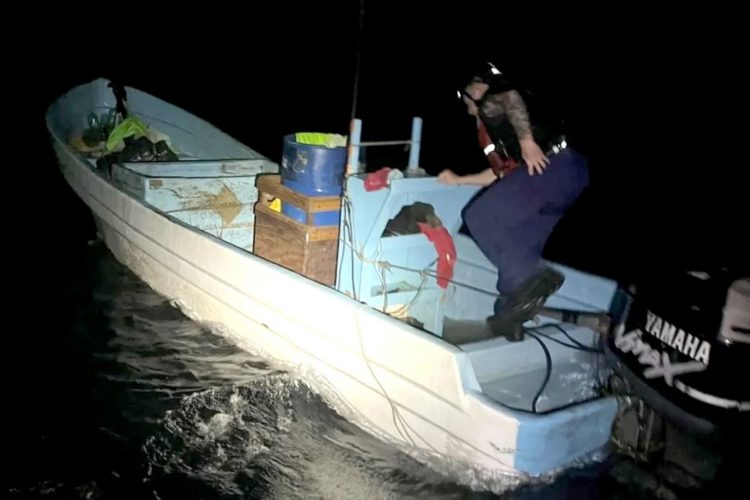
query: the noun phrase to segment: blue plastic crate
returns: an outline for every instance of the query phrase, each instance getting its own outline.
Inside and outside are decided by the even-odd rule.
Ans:
[[[340,220],[340,210],[333,211],[319,212],[313,214],[313,222],[309,225],[318,226],[323,226],[338,225]],[[303,224],[308,224],[307,219],[307,213],[303,210],[293,205],[282,202],[282,213],[292,219]]]

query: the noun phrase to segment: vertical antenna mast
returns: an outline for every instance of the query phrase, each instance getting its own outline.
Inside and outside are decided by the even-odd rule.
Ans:
[[[356,116],[356,111],[358,95],[358,90],[360,69],[362,49],[363,33],[364,4],[364,0],[360,0],[359,19],[359,24],[356,59],[355,74],[351,120],[354,120]]]

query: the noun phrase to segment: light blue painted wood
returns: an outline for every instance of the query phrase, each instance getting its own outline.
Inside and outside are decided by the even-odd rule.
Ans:
[[[176,106],[167,103],[146,93],[128,87],[128,105],[139,117],[159,130],[169,135],[178,151],[188,157],[198,159],[265,159],[262,155],[228,135],[218,131],[212,124]]]
[[[350,127],[350,133],[349,150],[346,175],[350,175],[360,173],[361,169],[359,159],[361,137],[362,123],[360,119],[352,119]]]
[[[589,445],[591,453],[599,451],[593,444],[606,442],[611,433],[613,421],[617,412],[617,401],[613,398],[596,400],[564,411],[554,412],[543,416],[531,415],[521,415],[517,443],[517,451],[514,466],[535,475],[555,469],[575,458],[583,446]]]
[[[547,301],[546,305],[549,307],[581,311],[600,312],[614,312],[615,300],[618,293],[618,285],[615,281],[553,262],[547,263],[565,275],[565,281],[559,291]]]
[[[393,180],[389,188],[367,193],[364,188],[364,176],[358,175],[346,178],[347,199],[351,202],[354,247],[368,260],[386,261],[396,266],[417,270],[429,268],[434,272],[437,266],[431,265],[437,257],[433,244],[422,234],[383,238],[382,235],[388,222],[397,215],[403,207],[419,201],[433,206],[437,215],[453,235],[460,226],[461,209],[474,193],[473,189],[466,187],[447,186],[438,182],[435,178],[406,178]],[[374,307],[382,308],[384,299],[379,291],[385,278],[386,284],[404,282],[417,289],[422,281],[421,275],[417,272],[392,267],[386,271],[371,263],[362,263],[355,254],[353,267],[346,225],[342,223],[341,231],[342,239],[339,250],[339,274],[336,288],[350,294],[353,286],[357,296],[360,300]],[[432,276],[424,279],[418,302],[412,306],[412,316],[424,324],[427,329],[437,334],[442,333],[443,311],[437,300],[443,293]],[[405,302],[409,302],[417,292],[406,293]]]
[[[112,183],[116,186],[139,200],[145,200],[145,186],[144,179],[135,173],[121,167],[114,165],[112,169]]]
[[[252,251],[254,230],[254,207],[258,194],[255,184],[256,176],[217,178],[167,178],[145,177],[128,169],[114,165],[112,173],[112,183],[121,189],[155,208],[188,224],[246,250]]]
[[[262,173],[272,173],[278,170],[277,164],[265,159],[254,159],[252,160],[238,160],[216,161],[212,160],[200,161],[160,162],[126,163],[126,168],[143,176],[164,178],[165,177],[202,178],[226,178],[255,176]]]
[[[147,124],[168,135],[180,156],[189,159],[216,160],[260,160],[269,161],[264,156],[233,138],[206,121],[176,106],[136,89],[126,87],[129,111],[140,118]],[[74,88],[59,99],[51,106],[47,115],[48,126],[53,134],[69,139],[83,131],[86,126],[86,117],[90,112],[103,113],[114,107],[116,103],[114,96],[105,79],[98,79]]]
[[[594,275],[554,262],[545,262],[565,275],[565,280],[561,289],[546,302],[548,307],[591,312],[612,312],[618,287],[616,282],[599,276]],[[473,241],[464,234],[454,235],[454,240],[459,258],[454,271],[454,276],[457,281],[468,283],[483,290],[495,292],[497,278],[497,271]],[[485,319],[493,307],[494,297],[468,289],[463,289],[446,303],[446,315],[452,318],[460,318],[470,320]]]
[[[257,200],[256,176],[216,178],[179,178],[169,177],[163,178],[139,176],[144,184],[144,200],[152,206],[193,226],[248,251],[252,251],[254,230],[254,205]]]
[[[383,240],[381,236],[385,225],[404,205],[419,201],[431,203],[453,234],[460,224],[460,210],[476,190],[466,187],[458,188],[440,185],[434,178],[396,180],[390,189],[369,193],[364,192],[362,177],[348,179],[348,195],[353,206],[354,243],[367,257],[418,266],[435,258],[433,245],[419,234]],[[588,444],[605,443],[616,411],[614,397],[544,415],[531,415],[508,409],[509,417],[517,419],[519,432],[515,465],[518,469],[535,474],[564,464]],[[68,116],[62,107],[66,101],[58,102],[49,114],[50,128],[56,141],[55,148],[62,163],[74,164],[77,160],[71,150],[63,147],[74,133],[80,132],[85,118],[85,110],[94,109],[109,98],[100,85],[80,87],[66,96],[68,104],[91,104],[81,112],[75,111]],[[242,248],[252,237],[252,205],[247,204],[228,222],[217,210],[197,207],[164,213],[186,224],[202,228],[226,240],[217,246],[226,247],[232,239]],[[364,301],[378,307],[383,298],[377,287],[380,281],[371,264],[362,264],[355,258],[351,267],[352,254],[347,247],[342,247],[340,265],[345,267],[337,281],[338,289],[361,292]],[[430,278],[413,308],[415,318],[424,321],[429,328],[438,331],[442,317],[440,298],[442,292]],[[456,238],[460,264],[466,264],[474,274],[466,274],[472,285],[494,278],[494,272],[471,240]],[[569,296],[588,301],[605,303],[610,285],[605,281],[591,280],[586,274],[569,273],[573,278]],[[132,196],[146,197],[146,183],[170,181],[186,181],[182,176],[147,177],[130,169],[120,169],[115,171]],[[506,349],[525,349],[531,342],[500,346],[490,340],[486,355],[485,372],[490,373],[500,363],[510,360],[523,367],[524,356],[515,356]],[[442,346],[450,356],[459,356],[466,391],[480,389],[470,380],[466,354],[473,365],[479,361],[470,348],[458,349]],[[294,276],[299,286],[331,299],[338,300],[345,309],[351,305],[327,287],[314,287],[307,280],[282,269],[276,269],[281,275]],[[415,297],[413,287],[389,296],[402,304]],[[370,310],[361,308],[357,314],[366,323],[385,320]],[[456,288],[456,297],[460,307],[466,307],[473,297]],[[486,394],[472,393],[471,398],[495,412],[496,407],[484,401]],[[197,191],[205,190],[208,180],[194,177]],[[194,150],[210,160],[211,148],[201,146]],[[73,178],[81,177],[82,169],[66,167]],[[397,283],[397,270],[390,270],[387,283]],[[126,217],[135,203],[127,203],[124,213],[111,218]],[[175,200],[158,196],[153,200],[169,203]],[[404,325],[405,340],[414,334]],[[576,276],[580,277],[586,287],[578,287]],[[207,145],[222,142],[206,138]],[[410,282],[418,281],[418,277],[410,273]],[[150,105],[157,112],[160,101]],[[482,379],[484,385],[496,381]],[[232,203],[218,206],[232,208]],[[128,227],[125,223],[112,228]],[[419,345],[430,346],[431,341]],[[116,202],[130,201],[118,198]]]
[[[243,205],[231,221],[226,221],[226,215],[223,216],[215,210],[183,210],[170,212],[170,215],[192,226],[248,251],[252,251],[253,243],[255,217],[252,205]]]
[[[46,118],[48,127],[53,135],[69,141],[74,136],[82,132],[86,124],[86,118],[89,112],[104,113],[114,105],[114,99],[106,85],[106,80],[98,80],[87,84],[79,86],[72,89],[53,103],[48,110]]]
[[[257,202],[256,176],[247,176],[245,177],[232,177],[220,179],[212,178],[186,178],[141,178],[145,188],[145,200],[157,208],[167,212],[179,210],[216,208],[232,205],[252,204]]]
[[[472,289],[460,288],[446,300],[444,314],[452,319],[471,320],[484,320],[493,309],[495,298],[497,276],[497,270],[484,256],[472,239],[463,234],[454,234],[454,244],[456,248],[458,259],[454,269],[454,278],[457,282],[469,284],[488,293],[483,293]]]
[[[422,119],[419,117],[413,117],[411,140],[407,170],[413,172],[417,170],[419,166],[419,161],[421,145],[422,123]]]
[[[136,89],[127,88],[129,111],[140,118],[149,126],[168,136],[182,161],[129,163],[123,166],[115,165],[112,169],[112,182],[130,195],[145,202],[166,214],[251,252],[253,243],[254,204],[257,200],[256,178],[257,174],[278,172],[278,165],[200,118],[177,107]],[[107,80],[99,79],[72,89],[50,107],[47,117],[49,127],[53,134],[69,140],[83,132],[90,111],[100,115],[115,106],[115,99]]]
[[[199,210],[199,209],[175,211],[169,212],[169,214],[193,226],[203,229],[211,229],[220,232],[222,229],[231,227],[248,229],[252,231],[255,219],[253,205],[241,205],[234,208],[232,213],[233,217],[230,221],[228,216],[223,216],[216,211],[211,209]]]
[[[434,278],[428,278],[419,297],[415,317],[436,334],[441,335],[444,316],[457,320],[483,320],[492,313],[496,295],[497,270],[487,259],[471,238],[457,233],[462,224],[461,211],[480,188],[471,186],[445,186],[432,177],[394,179],[388,188],[369,193],[364,190],[364,174],[347,177],[346,184],[347,199],[351,202],[353,238],[355,246],[365,259],[364,264],[355,253],[352,265],[352,253],[349,246],[346,222],[342,222],[338,266],[337,289],[349,294],[354,289],[358,298],[374,307],[383,308],[382,288],[384,279],[388,289],[399,283],[418,287],[422,280],[418,273],[393,266],[421,270],[428,266],[433,273],[437,266],[431,265],[437,257],[433,244],[422,234],[382,238],[382,234],[388,221],[397,215],[403,207],[419,201],[432,205],[437,215],[454,238],[457,254],[453,278],[457,284],[450,286],[444,297]],[[583,311],[610,311],[618,287],[615,282],[555,263],[549,263],[567,276],[564,285],[548,302],[548,306]],[[386,272],[369,261],[388,261],[392,266]],[[399,293],[398,303],[408,302],[416,292]]]

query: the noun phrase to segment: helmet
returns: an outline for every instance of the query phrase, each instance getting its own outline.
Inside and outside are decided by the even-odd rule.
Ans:
[[[496,65],[489,61],[483,61],[476,69],[471,76],[472,76],[472,81],[480,81],[484,83],[490,83],[494,80],[498,78],[502,78],[503,72],[498,69]]]
[[[468,78],[462,82],[460,87],[457,91],[457,96],[460,99],[467,95],[465,91],[465,87],[470,84],[476,82],[485,83],[489,85],[488,94],[503,92],[515,88],[516,84],[508,77],[506,73],[500,70],[496,65],[489,61],[483,61],[475,66],[472,71],[468,72]]]

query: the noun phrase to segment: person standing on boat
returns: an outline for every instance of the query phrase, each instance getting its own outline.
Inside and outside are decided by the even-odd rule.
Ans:
[[[589,183],[587,160],[567,143],[560,120],[552,118],[550,110],[530,108],[526,92],[488,62],[458,93],[465,104],[469,115],[476,117],[480,144],[490,164],[489,168],[477,174],[460,176],[447,169],[438,175],[439,182],[452,185],[470,184],[484,187],[464,209],[462,215],[466,227],[478,246],[499,271],[497,289],[500,295],[495,306],[495,314],[487,319],[490,329],[495,335],[503,335],[514,341],[523,340],[522,323],[532,318],[550,295],[560,288],[564,278],[559,272],[541,264],[542,251],[556,224]]]

